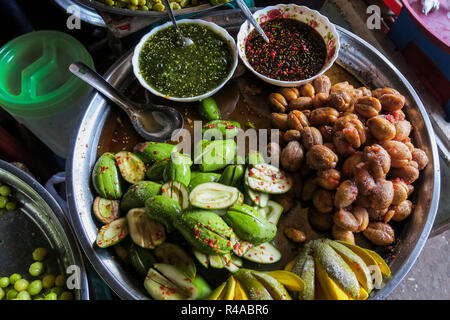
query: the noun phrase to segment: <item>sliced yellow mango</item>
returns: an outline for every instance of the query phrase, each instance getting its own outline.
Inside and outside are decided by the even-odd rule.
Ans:
[[[282,270],[277,270],[279,271],[273,271],[267,272],[267,273],[278,281],[285,286],[288,290],[295,291],[303,291],[304,287],[304,281],[297,275],[291,272]]]
[[[295,258],[287,264],[284,268],[285,271],[290,271],[288,272],[292,271],[293,268],[296,262],[297,258],[297,257]]]
[[[210,300],[222,300],[223,295],[225,286],[226,286],[227,282],[223,282],[222,284],[213,291],[207,299]]]
[[[239,282],[237,280],[236,282],[235,291],[234,300],[249,300],[249,299],[246,293],[243,289]]]
[[[315,266],[318,280],[328,300],[349,300],[349,295],[337,284],[330,278],[327,272],[320,263],[316,257],[315,262]]]
[[[329,277],[333,279],[338,285],[354,299],[358,298],[360,285],[356,276],[350,267],[345,261],[330,245],[330,241],[325,239],[320,239],[312,241],[312,247],[314,251],[314,255],[317,260],[326,271]],[[327,291],[325,287],[325,291]]]
[[[228,280],[224,291],[224,295],[222,300],[234,300],[236,284],[236,281],[233,276],[230,276]]]
[[[389,267],[384,260],[379,254],[374,251],[367,249],[365,249],[373,258],[377,263],[380,269],[383,276],[388,277],[391,275],[391,272]]]
[[[373,288],[372,278],[369,270],[367,266],[363,260],[354,252],[349,248],[338,242],[334,241],[329,241],[330,246],[339,254],[350,267],[355,274],[359,282],[367,292],[371,292]]]
[[[372,255],[368,252],[369,250],[363,248],[343,241],[336,241],[346,246],[354,252],[359,256],[360,256],[367,266],[368,267],[373,266],[377,266],[380,270],[381,273],[381,268],[379,264]]]
[[[267,273],[252,271],[253,275],[266,289],[269,292],[273,299],[278,300],[292,300],[291,296],[289,294],[284,286],[278,281]]]
[[[360,287],[360,293],[357,299],[358,300],[366,300],[368,298],[368,294],[366,290],[362,287]]]

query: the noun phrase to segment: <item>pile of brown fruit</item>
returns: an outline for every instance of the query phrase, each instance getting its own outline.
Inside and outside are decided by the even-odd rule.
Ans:
[[[388,224],[390,220],[401,221],[407,218],[413,210],[413,203],[407,198],[414,190],[412,183],[419,178],[419,170],[423,170],[429,161],[425,151],[414,147],[409,137],[412,127],[402,110],[406,99],[397,90],[390,88],[379,88],[372,91],[364,87],[355,88],[346,81],[332,85],[328,76],[322,75],[310,83],[298,88],[281,88],[278,92],[269,94],[269,103],[276,112],[272,113],[272,125],[282,131],[280,162],[283,169],[293,174],[297,185],[293,192],[295,196],[303,201],[312,201],[313,207],[310,217],[311,226],[321,231],[331,231],[334,238],[354,243],[354,233],[362,232],[364,236],[374,244],[383,246],[392,244],[395,240],[394,229]]]

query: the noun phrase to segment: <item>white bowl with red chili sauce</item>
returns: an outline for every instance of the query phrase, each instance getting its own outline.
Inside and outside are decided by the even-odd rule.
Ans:
[[[258,23],[262,26],[272,43],[271,47],[263,44],[262,36],[256,34],[252,25],[247,21],[241,25],[237,38],[238,51],[241,59],[248,69],[261,79],[273,85],[284,87],[295,87],[309,82],[326,72],[333,64],[337,58],[340,47],[339,36],[334,26],[327,18],[315,10],[293,4],[279,4],[256,11],[253,15]],[[285,26],[289,23],[307,33],[295,33],[292,28],[281,29],[286,33],[278,33],[278,22],[282,22]],[[318,39],[323,39],[323,45]]]

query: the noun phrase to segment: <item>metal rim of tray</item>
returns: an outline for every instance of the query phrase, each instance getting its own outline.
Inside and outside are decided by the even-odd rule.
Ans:
[[[165,18],[168,14],[164,11],[148,11],[132,10],[120,8],[109,6],[96,0],[74,0],[74,2],[77,2],[100,11],[118,15],[131,16],[145,17],[154,18]],[[190,14],[195,13],[205,12],[219,7],[224,4],[213,6],[209,4],[203,4],[198,6],[183,8],[178,10],[174,10],[174,15],[177,16]]]
[[[428,192],[416,192],[418,198],[416,212],[423,211],[423,215],[413,214],[407,223],[406,234],[402,234],[404,239],[403,246],[390,266],[393,271],[393,275],[382,289],[376,292],[370,299],[385,299],[402,280],[411,268],[418,257],[431,231],[438,207],[440,190],[440,175],[438,151],[435,140],[434,132],[426,111],[417,94],[409,83],[392,63],[372,46],[352,33],[336,25],[341,39],[341,51],[337,63],[343,66],[365,84],[371,83],[377,86],[387,86],[391,83],[405,95],[412,106],[408,112],[408,116],[411,120],[422,121],[423,126],[416,128],[415,133],[422,129],[422,134],[417,137],[422,147],[427,149],[430,160],[428,167],[421,173],[428,179],[420,183],[428,188]],[[124,299],[148,299],[149,297],[141,292],[137,286],[130,284],[124,276],[122,267],[114,261],[108,252],[97,250],[93,244],[95,240],[95,227],[91,213],[91,205],[93,197],[89,189],[90,171],[96,159],[97,146],[110,108],[107,101],[98,93],[93,93],[91,101],[83,118],[72,153],[71,161],[67,161],[67,193],[72,222],[78,238],[84,251],[94,267],[103,279],[118,296]],[[129,85],[131,79],[124,79],[130,75],[131,61],[131,52],[123,57],[104,75],[112,85],[122,89]],[[227,10],[225,14],[233,14],[233,10]],[[228,21],[227,17],[221,17],[222,21]]]
[[[51,231],[45,234],[48,240],[61,243],[61,247],[56,248],[62,256],[60,258],[66,267],[70,265],[74,265],[80,267],[80,289],[75,289],[75,298],[82,300],[89,300],[89,293],[88,280],[81,252],[74,233],[66,216],[60,206],[47,190],[28,174],[14,166],[0,159],[0,172],[9,181],[3,181],[9,184],[14,188],[20,188],[20,191],[34,200],[42,204],[42,217],[37,217],[33,216],[33,220],[44,233],[46,227],[50,228],[49,224],[46,219],[52,221],[56,224]],[[59,240],[54,238],[59,236]],[[41,224],[45,224],[44,228]]]

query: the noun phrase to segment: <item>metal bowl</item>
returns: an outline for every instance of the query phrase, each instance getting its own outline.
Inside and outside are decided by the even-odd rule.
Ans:
[[[109,6],[99,1],[95,0],[72,0],[96,9],[102,12],[107,12],[112,14],[128,16],[136,16],[154,18],[166,18],[168,14],[164,11],[150,11],[130,10],[126,8],[120,8]],[[203,4],[201,5],[184,8],[178,10],[174,10],[174,15],[177,16],[186,15],[196,13],[205,12],[219,7],[224,4],[213,6],[209,4]]]
[[[396,258],[388,262],[392,272],[392,277],[386,281],[386,285],[370,298],[375,299],[385,299],[404,277],[413,265],[424,245],[432,227],[438,206],[440,189],[440,176],[439,159],[433,130],[425,108],[413,88],[397,69],[387,59],[368,43],[341,27],[337,27],[341,43],[341,47],[337,63],[368,87],[377,87],[390,86],[405,94],[407,105],[404,110],[415,129],[412,133],[416,146],[424,150],[430,156],[430,161],[425,170],[421,172],[421,177],[415,184],[416,190],[413,200],[415,207],[414,213],[405,224],[396,243]],[[109,250],[99,249],[94,245],[97,232],[97,225],[91,213],[93,195],[90,189],[90,173],[97,156],[97,148],[104,125],[111,110],[106,100],[100,94],[94,94],[84,116],[67,169],[67,190],[73,225],[79,240],[86,254],[94,267],[114,292],[123,299],[148,299],[141,282],[128,272],[123,265],[113,258]],[[126,89],[133,79],[131,53],[122,58],[104,75],[112,85],[122,90]],[[238,10],[229,10],[215,17],[217,22],[231,32],[235,32],[243,22]]]
[[[33,250],[38,247],[52,248],[45,263],[52,273],[65,274],[68,266],[77,266],[79,271],[80,288],[75,290],[75,298],[79,300],[89,300],[88,282],[81,253],[70,225],[59,205],[49,193],[31,176],[7,162],[0,160],[0,181],[12,187],[15,191],[14,195],[20,202],[18,209],[11,212],[4,213],[0,218],[1,249],[0,254],[0,274],[7,275],[17,272],[28,275],[28,267],[33,262],[32,255]]]

